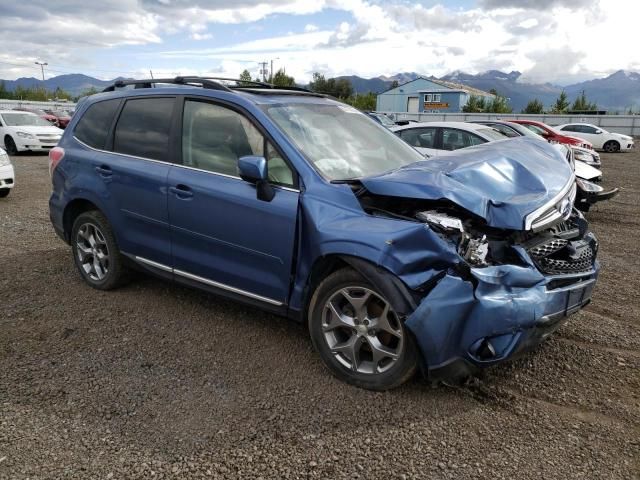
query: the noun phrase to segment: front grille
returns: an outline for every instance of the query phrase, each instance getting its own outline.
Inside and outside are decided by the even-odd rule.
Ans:
[[[592,269],[596,255],[597,245],[594,240],[588,238],[571,241],[566,239],[553,237],[547,237],[531,246],[527,249],[532,258],[542,272],[548,274],[572,274],[590,271]]]

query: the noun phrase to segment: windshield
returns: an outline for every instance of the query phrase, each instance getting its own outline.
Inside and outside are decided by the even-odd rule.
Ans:
[[[525,136],[538,139],[538,140],[542,138],[542,136],[526,127],[520,124],[509,122],[509,126],[518,132],[523,136]]]
[[[484,128],[476,130],[490,140],[503,140],[508,137],[502,133],[495,129],[491,128]]]
[[[390,118],[383,114],[372,113],[371,115],[375,116],[383,126],[387,127],[391,127],[395,126],[395,124]]]
[[[266,107],[267,113],[296,145],[313,165],[329,180],[337,180],[352,179],[374,175],[426,159],[423,156],[391,132],[348,105],[330,104],[288,104],[284,105]]]
[[[50,126],[51,124],[47,121],[41,118],[34,114],[28,113],[21,113],[18,112],[14,113],[6,113],[2,114],[2,118],[7,126]]]

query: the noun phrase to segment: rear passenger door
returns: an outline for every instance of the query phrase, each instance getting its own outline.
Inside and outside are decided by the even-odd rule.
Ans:
[[[298,200],[297,176],[280,152],[251,119],[242,112],[229,106],[205,100],[187,98],[184,102],[181,138],[182,164],[171,167],[168,180],[169,192],[168,202],[169,218],[171,224],[174,274],[188,281],[222,290],[269,305],[278,306],[286,303],[289,291],[296,227]],[[269,202],[258,199],[255,186],[239,178],[237,171],[238,158],[248,155],[264,156],[267,160],[270,181],[276,190],[275,197]]]
[[[172,121],[175,105],[175,97],[145,97],[125,99],[106,147],[108,151],[96,158],[95,173],[107,186],[110,196],[110,201],[116,212],[115,228],[120,249],[142,263],[154,266],[169,266],[171,262],[171,250],[167,206],[167,178],[172,159],[170,144]]]

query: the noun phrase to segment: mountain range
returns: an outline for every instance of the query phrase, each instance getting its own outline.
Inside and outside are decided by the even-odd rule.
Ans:
[[[640,107],[640,73],[620,70],[606,77],[582,82],[562,87],[550,83],[534,84],[521,80],[521,73],[516,71],[506,73],[496,70],[491,70],[478,74],[470,74],[458,71],[445,75],[439,79],[474,87],[486,91],[494,89],[501,95],[508,98],[510,104],[515,112],[521,111],[531,99],[538,98],[547,108],[552,105],[560,93],[564,89],[571,102],[584,90],[589,101],[595,102],[604,110],[625,112],[631,108],[636,112]],[[92,87],[101,90],[118,79],[106,81],[81,74],[68,74],[50,78],[44,81],[32,77],[13,80],[3,80],[6,90],[13,91],[18,86],[27,87],[42,86],[49,90],[54,90],[59,87],[73,95],[79,95]],[[362,94],[370,92],[379,93],[389,89],[395,81],[402,84],[422,76],[426,78],[435,78],[413,72],[405,72],[390,76],[382,76],[371,78],[364,78],[357,76],[347,76],[339,77],[350,81],[356,93]]]

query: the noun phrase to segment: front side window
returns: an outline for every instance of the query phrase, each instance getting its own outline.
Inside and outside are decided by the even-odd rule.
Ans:
[[[235,111],[219,105],[193,100],[186,100],[184,108],[182,139],[182,157],[184,165],[216,173],[237,177],[238,158],[245,156],[264,156],[267,161],[269,178],[272,183],[289,186],[294,185],[293,172],[278,152],[246,117]]]
[[[583,133],[592,134],[596,134],[597,130],[596,128],[590,126],[584,125],[580,127],[583,129],[581,130]]]
[[[283,131],[312,165],[328,180],[341,180],[359,178],[378,174],[425,159],[420,154],[391,132],[350,106],[333,103],[300,103],[297,104],[265,105],[265,110],[278,127]]]
[[[401,138],[410,145],[421,148],[434,148],[437,128],[433,127],[429,127],[425,128],[415,128],[403,130],[399,132]]]
[[[95,103],[89,106],[75,127],[74,134],[77,139],[86,144],[94,148],[103,149],[105,146],[106,139],[114,117],[120,103],[120,99],[115,99]]]
[[[520,136],[517,132],[510,127],[500,124],[492,124],[488,126],[490,126],[494,129],[498,131],[505,136],[509,138],[512,138]]]
[[[113,148],[114,152],[155,160],[168,161],[169,137],[174,102],[175,98],[140,98],[127,101],[118,120],[115,131]]]
[[[442,128],[443,136],[443,150],[455,150],[484,143],[487,141],[474,134],[462,130],[447,128]]]

